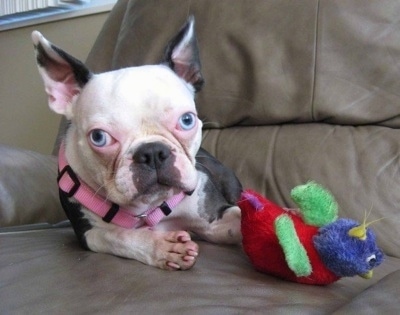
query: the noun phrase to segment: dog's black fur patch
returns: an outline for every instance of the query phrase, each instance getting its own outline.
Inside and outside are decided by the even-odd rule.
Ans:
[[[208,180],[204,187],[204,192],[207,196],[204,201],[204,213],[210,223],[213,221],[222,217],[226,209],[236,205],[240,197],[242,190],[242,185],[232,170],[226,167],[213,156],[204,149],[200,148],[200,149],[196,156],[196,169],[201,172],[206,173]]]
[[[176,48],[181,42],[189,30],[192,23],[194,23],[194,17],[190,16],[188,20],[175,37],[171,40],[169,42],[165,50],[163,59],[162,63],[167,64],[175,73],[193,86],[195,90],[195,92],[199,92],[204,84],[204,80],[200,71],[201,65],[198,48],[196,35],[194,32],[189,45],[187,49],[191,52],[186,55],[188,59],[183,62],[181,60],[177,61],[172,58],[173,54]]]
[[[78,240],[83,248],[89,250],[86,240],[85,233],[93,227],[89,222],[89,220],[84,218],[81,210],[82,206],[78,203],[70,201],[70,197],[68,197],[66,193],[59,189],[59,198],[62,206],[67,216],[70,221]]]
[[[67,62],[71,69],[74,75],[75,80],[79,87],[83,88],[82,87],[89,81],[93,74],[81,61],[70,55],[61,49],[54,45],[51,45],[51,48],[62,58]],[[44,48],[40,42],[36,47],[37,53],[36,59],[39,66],[48,69],[49,75],[55,77],[55,73],[50,70],[58,65],[58,62],[49,56]]]

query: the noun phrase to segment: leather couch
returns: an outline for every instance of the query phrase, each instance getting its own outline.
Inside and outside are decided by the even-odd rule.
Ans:
[[[340,216],[362,221],[366,212],[371,212],[367,221],[384,218],[372,225],[386,257],[369,281],[358,277],[344,278],[328,286],[315,286],[292,283],[255,271],[244,253],[238,247],[216,245],[200,241],[200,256],[196,265],[187,272],[166,272],[134,261],[87,251],[80,248],[70,226],[62,221],[65,217],[57,201],[56,158],[7,147],[0,148],[0,217],[3,227],[0,234],[0,314],[72,313],[81,314],[103,313],[128,314],[254,314],[258,313],[287,314],[397,314],[400,308],[400,74],[400,2],[396,0],[268,0],[148,0],[134,1],[122,0],[117,3],[100,33],[87,61],[90,68],[98,72],[124,67],[159,62],[166,43],[182,25],[190,13],[195,15],[205,86],[197,97],[198,112],[204,123],[203,146],[229,167],[233,168],[245,188],[253,188],[283,206],[294,207],[288,195],[292,187],[312,179],[329,188],[336,197],[340,206]]]

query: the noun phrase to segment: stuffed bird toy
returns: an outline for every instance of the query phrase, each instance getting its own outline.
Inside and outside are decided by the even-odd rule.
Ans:
[[[373,273],[372,269],[380,265],[383,260],[383,254],[376,244],[376,236],[365,221],[361,224],[353,220],[344,218],[338,218],[338,206],[332,194],[322,186],[314,182],[310,182],[293,188],[290,196],[300,209],[285,209],[277,205],[255,192],[250,190],[244,191],[238,204],[242,212],[242,219],[241,226],[243,238],[243,248],[257,270],[288,280],[304,284],[325,285],[332,283],[343,277],[349,277],[357,275],[366,278],[371,278]]]

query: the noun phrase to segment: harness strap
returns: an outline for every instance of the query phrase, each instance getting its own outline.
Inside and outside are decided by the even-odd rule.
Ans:
[[[150,209],[139,215],[132,214],[131,211],[111,202],[99,195],[94,191],[77,176],[68,163],[65,154],[65,150],[64,143],[61,143],[59,153],[58,160],[59,174],[57,179],[59,187],[69,198],[73,197],[83,206],[101,217],[105,222],[115,224],[124,228],[134,228],[142,226],[144,224],[152,227],[159,223],[164,217],[169,215],[172,211],[185,197],[185,193],[181,192],[173,196],[168,200],[163,202],[160,206]]]

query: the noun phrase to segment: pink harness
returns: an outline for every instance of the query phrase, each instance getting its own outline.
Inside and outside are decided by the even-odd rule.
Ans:
[[[171,197],[169,200],[165,201],[158,207],[150,209],[139,215],[134,215],[128,210],[123,208],[116,204],[111,202],[100,196],[88,186],[78,178],[68,163],[65,154],[64,143],[61,143],[58,157],[59,171],[58,179],[57,179],[59,188],[69,197],[73,197],[83,206],[101,217],[107,223],[112,223],[124,228],[136,228],[143,225],[154,226],[171,213],[173,208],[177,206],[185,197],[185,193],[182,192]]]

